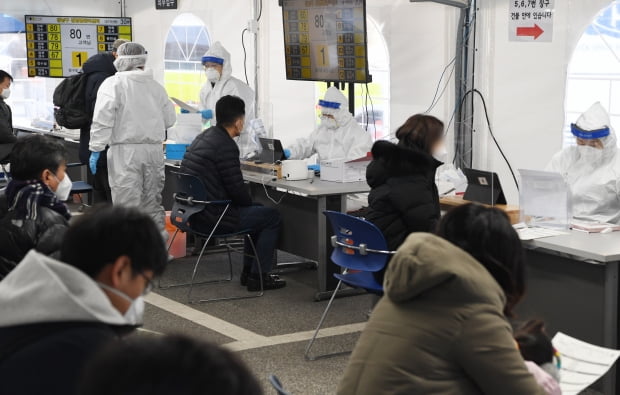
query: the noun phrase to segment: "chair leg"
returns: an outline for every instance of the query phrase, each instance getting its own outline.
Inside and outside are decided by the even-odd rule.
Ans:
[[[228,278],[209,280],[198,282],[193,282],[194,279],[197,272],[198,265],[201,261],[202,257],[205,253],[206,249],[209,239],[207,239],[203,245],[201,252],[194,266],[193,272],[192,281],[183,283],[162,285],[161,278],[159,278],[157,287],[160,289],[166,289],[179,287],[200,285],[225,282],[230,282],[232,279],[232,274],[230,274]],[[170,249],[177,235],[177,233],[181,230],[177,229],[174,234],[167,248]],[[230,264],[232,268],[232,263],[230,263]]]
[[[228,243],[228,239],[224,239],[224,241],[226,244],[227,253],[228,257],[229,273],[229,280],[232,281],[233,277],[233,268],[232,264],[231,247]]]
[[[188,304],[192,303],[191,300],[191,296],[194,284],[194,281],[197,274],[198,268],[200,261],[209,242],[211,237],[210,237],[204,241],[206,242],[204,243],[200,253],[194,266],[194,267],[191,280],[189,285],[188,298]]]
[[[167,247],[167,251],[169,251],[179,231],[179,229],[177,228],[174,233],[170,241],[170,242]]]
[[[317,338],[320,330],[327,316],[333,302],[342,284],[342,281],[339,281],[323,313],[312,338],[309,342],[307,346],[304,354],[304,358],[308,361],[313,361],[319,359],[331,357],[348,354],[350,351],[335,353],[321,355],[315,356],[311,356],[310,353],[311,349]]]
[[[197,303],[203,303],[230,300],[248,299],[253,298],[260,297],[264,295],[264,286],[262,276],[259,276],[260,285],[260,289],[258,292],[248,295],[227,297],[206,299],[202,299],[197,301]],[[260,261],[256,250],[255,245],[251,237],[248,234],[248,238],[255,258],[257,262],[257,266],[260,273],[261,269]],[[190,301],[189,303],[194,303]]]

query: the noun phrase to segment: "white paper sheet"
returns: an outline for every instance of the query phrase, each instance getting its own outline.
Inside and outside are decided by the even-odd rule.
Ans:
[[[620,355],[620,351],[601,347],[593,345],[571,337],[565,334],[558,332],[551,341],[560,354],[562,363],[560,371],[560,384],[563,395],[576,395],[591,385],[604,375],[613,365]]]
[[[532,240],[541,238],[557,236],[561,235],[568,234],[568,232],[538,227],[527,227],[525,228],[516,229],[518,234],[521,240]]]

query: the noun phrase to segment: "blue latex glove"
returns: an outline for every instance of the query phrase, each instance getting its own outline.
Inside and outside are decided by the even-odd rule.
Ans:
[[[191,113],[189,111],[183,108],[181,108],[180,111],[180,113],[185,114]]]
[[[206,109],[208,110],[201,110],[200,112],[202,116],[202,118],[207,120],[213,118],[213,111],[210,109]]]
[[[314,172],[320,171],[320,165],[318,164],[314,164],[312,165],[308,165],[308,169],[311,170],[316,171]]]
[[[101,152],[91,152],[89,159],[89,166],[92,174],[96,174],[97,170],[97,164],[100,157]]]
[[[285,159],[289,159],[291,155],[291,153],[290,149],[285,149],[284,148],[283,153],[285,157]]]

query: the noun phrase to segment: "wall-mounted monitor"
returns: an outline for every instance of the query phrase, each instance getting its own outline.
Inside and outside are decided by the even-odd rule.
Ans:
[[[131,41],[132,37],[131,18],[79,17],[25,15],[28,77],[40,76],[45,77],[65,77],[79,73],[84,62],[91,56],[97,53],[111,51],[113,42],[120,38]]]
[[[368,68],[365,0],[281,0],[283,16],[286,71],[287,80],[299,80],[362,83],[371,82]]]

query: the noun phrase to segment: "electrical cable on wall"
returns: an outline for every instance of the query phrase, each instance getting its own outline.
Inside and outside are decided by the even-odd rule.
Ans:
[[[480,98],[482,102],[485,115],[486,121],[490,136],[491,136],[499,152],[507,165],[510,172],[514,181],[517,190],[519,190],[519,185],[516,176],[510,163],[501,147],[498,142],[491,126],[490,120],[487,107],[486,102],[484,97],[480,91],[474,88],[467,91],[461,99],[460,103],[457,110],[458,111],[464,103],[467,96],[477,94]],[[454,157],[453,163],[456,158],[456,152]]]
[[[369,85],[370,84],[366,83],[366,88],[367,96],[370,101],[371,107],[371,116],[372,114],[374,132],[375,140],[377,139],[377,132],[375,115],[374,106],[372,99],[372,97],[369,92]],[[368,123],[368,119],[367,117],[367,121]]]
[[[262,0],[260,0],[259,3],[259,12],[256,21],[259,22],[261,18],[263,9],[263,4]]]
[[[243,49],[244,56],[243,61],[245,78],[246,84],[250,85],[249,84],[249,81],[247,71],[247,53],[244,41],[244,37],[245,33],[249,31],[246,27],[242,32],[241,35],[241,41]]]
[[[441,84],[446,72],[450,66],[454,64],[456,60],[456,57],[453,57],[451,61],[445,66],[442,72],[435,91],[433,98],[429,107],[424,113],[429,113],[434,108],[441,98],[445,92],[453,74],[454,74],[455,67],[452,67],[450,74],[447,79],[446,83],[440,95],[438,96]]]

